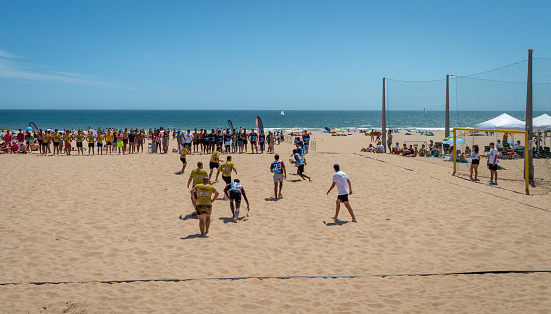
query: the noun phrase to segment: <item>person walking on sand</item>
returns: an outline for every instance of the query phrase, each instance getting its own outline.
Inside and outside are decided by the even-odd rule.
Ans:
[[[232,214],[234,223],[237,223],[239,216],[240,207],[241,203],[241,198],[243,197],[247,204],[247,209],[249,212],[250,208],[249,202],[244,189],[240,183],[240,179],[236,179],[225,187],[224,192],[225,196],[230,200],[230,207]],[[234,201],[235,203],[235,210],[234,207]],[[247,215],[248,217],[248,212]]]
[[[499,154],[498,149],[495,148],[495,144],[492,142],[489,144],[490,148],[490,155],[488,159],[487,164],[491,173],[491,177],[490,182],[489,180],[490,185],[497,185],[497,181],[498,177],[497,173],[498,165],[497,167],[498,156]],[[494,178],[495,176],[495,180],[494,182]]]
[[[218,169],[219,167],[219,158],[221,153],[218,151],[216,150],[215,149],[211,155],[211,156],[209,164],[210,172],[208,177],[211,179],[214,169]],[[219,170],[218,170],[215,182],[219,181],[218,180],[218,176],[220,172]]]
[[[284,162],[279,160],[279,156],[277,153],[274,157],[275,161],[271,163],[270,167],[270,171],[275,175],[273,175],[274,189],[274,194],[276,199],[281,199],[282,197],[282,188],[283,182],[286,178],[286,170]],[[278,191],[278,182],[279,184],[279,194]]]
[[[193,184],[192,187],[193,187],[198,184],[202,183],[204,178],[208,178],[208,173],[207,171],[203,169],[203,163],[198,161],[197,165],[197,169],[192,170],[187,184],[187,188],[191,187],[190,186],[190,184],[193,180]],[[195,215],[197,214],[196,207],[196,203],[193,197],[191,198],[193,207],[196,210],[190,215]]]
[[[218,180],[218,175],[221,171],[222,173],[222,178],[226,184],[230,184],[231,182],[231,173],[233,170],[237,176],[237,171],[234,164],[231,160],[232,160],[232,156],[227,156],[227,161],[223,163],[219,166],[216,178],[216,183]]]
[[[471,153],[471,161],[472,159],[470,170],[470,179],[476,181],[478,181],[478,168],[480,161],[480,156],[479,149],[478,145],[473,145],[473,149]],[[473,177],[473,170],[475,175],[474,180]]]
[[[195,185],[191,191],[190,191],[192,199],[197,205],[197,211],[199,222],[199,226],[201,235],[204,236],[208,233],[211,221],[210,217],[212,213],[212,204],[217,198],[219,194],[215,187],[210,184],[210,181],[206,176],[200,184]]]
[[[345,206],[348,210],[353,222],[357,222],[352,209],[349,203],[348,196],[352,194],[351,182],[347,176],[343,171],[340,171],[340,167],[337,163],[334,166],[333,182],[331,186],[327,192],[327,196],[335,186],[337,186],[338,196],[336,202],[336,212],[333,218],[334,220],[338,220],[338,216],[340,209],[340,203],[344,203]]]
[[[188,146],[184,145],[179,152],[180,154],[180,159],[183,165],[180,173],[183,174],[187,165],[186,156],[189,155],[194,155],[189,151],[192,149],[188,149]]]

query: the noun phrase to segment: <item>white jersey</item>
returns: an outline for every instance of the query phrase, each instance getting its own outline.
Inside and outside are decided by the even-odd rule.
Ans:
[[[347,175],[342,171],[339,171],[333,174],[333,182],[335,182],[337,187],[338,193],[338,195],[345,195],[349,194],[348,183],[347,181],[348,179]]]

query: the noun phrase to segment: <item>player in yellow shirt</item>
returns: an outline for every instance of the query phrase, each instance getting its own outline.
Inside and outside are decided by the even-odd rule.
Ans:
[[[104,137],[102,133],[98,131],[98,134],[96,139],[97,143],[97,153],[102,155],[103,153],[103,143]]]
[[[44,135],[43,133],[42,140],[42,144],[44,148],[44,150],[43,151],[45,155],[49,152],[51,153],[49,146],[49,143],[51,138],[50,131],[46,131]]]
[[[190,193],[192,198],[197,204],[197,211],[199,222],[199,226],[201,235],[204,236],[208,233],[211,221],[210,217],[212,213],[212,204],[217,198],[219,194],[215,187],[210,184],[210,181],[206,176],[201,183],[194,186]]]
[[[214,169],[218,169],[219,167],[219,160],[220,152],[216,150],[211,154],[210,164],[209,162],[210,171],[209,178],[210,180],[212,176],[212,174]],[[218,179],[219,170],[217,173],[217,177]],[[216,179],[215,182],[217,181]]]
[[[113,134],[111,130],[109,130],[108,133],[105,134],[106,145],[106,149],[111,155],[112,153],[112,148]]]
[[[67,130],[66,132],[65,130],[65,136],[64,134],[63,138],[65,145],[65,153],[68,155],[70,155],[71,151],[71,142],[73,138],[72,134]]]
[[[227,161],[223,163],[222,163],[218,169],[218,173],[222,172],[222,178],[226,184],[230,184],[231,182],[231,172],[234,171],[237,175],[237,171],[235,167],[233,162],[231,162],[231,156],[227,156]],[[217,173],[216,182],[218,179],[218,175]]]
[[[61,150],[61,135],[56,128],[54,134],[52,134],[52,138],[54,149],[53,155],[54,154],[59,154],[59,153]]]
[[[90,156],[90,151],[94,156],[94,144],[96,137],[94,134],[90,133],[89,133],[87,137],[88,144],[88,148],[89,154]]]
[[[190,152],[189,152],[188,148],[184,145],[179,152],[180,154],[180,159],[183,165],[182,169],[180,173],[183,174],[187,165],[186,156],[189,155],[194,155]]]
[[[204,178],[208,178],[208,173],[207,171],[203,169],[203,163],[198,161],[197,166],[199,168],[192,170],[187,185],[188,189],[190,187],[190,183],[193,181],[193,187],[198,184],[202,183]],[[193,197],[191,198],[193,207],[196,209],[196,203]],[[192,215],[196,215],[197,213],[195,210],[192,214]]]
[[[80,156],[80,153],[84,154],[83,151],[83,141],[85,137],[83,133],[79,130],[76,136],[75,136],[77,148],[77,152]]]

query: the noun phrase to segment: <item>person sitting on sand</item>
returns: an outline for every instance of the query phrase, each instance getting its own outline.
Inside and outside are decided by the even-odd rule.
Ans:
[[[421,149],[419,151],[419,153],[418,151],[420,157],[423,157],[428,156],[429,152],[425,147],[425,145],[423,144]]]
[[[362,148],[360,152],[373,152],[374,147],[373,146],[372,144],[368,144],[370,145],[366,148]]]
[[[464,152],[465,156],[471,156],[471,152],[472,152],[470,148],[469,149],[469,145],[468,147],[467,145]]]
[[[401,154],[401,148],[398,142],[395,143],[397,144],[393,147],[392,148],[391,153],[394,154]]]
[[[412,150],[413,150],[412,153],[406,155],[406,157],[416,157],[419,153],[417,147],[414,147]],[[410,144],[410,148],[411,150],[411,145]]]
[[[374,153],[383,153],[385,152],[384,147],[381,142],[380,140],[377,144],[377,145],[374,150]]]
[[[404,143],[402,148],[401,151],[401,155],[404,156],[405,156],[410,153],[410,152],[407,147],[407,144]]]

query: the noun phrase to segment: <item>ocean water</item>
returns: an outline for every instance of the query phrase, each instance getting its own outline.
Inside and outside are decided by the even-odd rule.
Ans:
[[[12,130],[24,129],[32,122],[36,123],[37,127],[43,129],[85,129],[89,127],[94,128],[133,128],[146,129],[160,127],[172,129],[196,129],[228,128],[227,120],[231,120],[235,128],[243,127],[248,129],[256,127],[255,120],[257,116],[261,117],[265,130],[293,129],[322,130],[326,127],[355,130],[360,129],[381,129],[381,111],[363,111],[291,110],[285,111],[285,115],[280,115],[280,111],[268,110],[225,110],[217,111],[195,110],[0,110],[0,128]],[[442,130],[445,125],[445,111],[387,111],[387,128],[405,130]],[[464,111],[450,113],[450,127],[471,127],[475,124],[494,118],[504,112],[486,111]],[[525,112],[506,112],[520,119],[525,121]],[[544,112],[534,112],[535,117]]]

